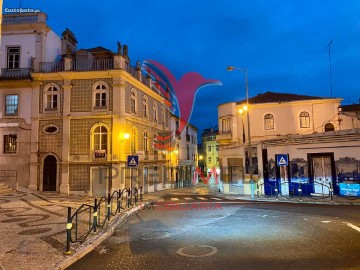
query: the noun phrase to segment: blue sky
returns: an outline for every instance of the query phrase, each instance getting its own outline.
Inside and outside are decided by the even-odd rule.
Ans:
[[[325,0],[246,0],[224,0],[220,1],[190,0],[175,1],[169,0],[76,1],[22,0],[3,0],[3,8],[19,7],[20,3],[23,8],[37,8],[48,14],[48,23],[53,30],[60,35],[66,26],[74,32],[79,43],[77,48],[87,48],[102,46],[115,51],[117,41],[128,45],[131,64],[148,59],[158,61],[170,69],[177,78],[190,71],[196,71],[206,78],[220,80],[223,85],[202,88],[197,94],[191,121],[200,130],[217,125],[217,106],[222,103],[245,99],[245,83],[243,73],[237,71],[229,72],[225,69],[229,65],[248,69],[249,90],[250,96],[269,91],[330,97],[329,63],[328,44],[333,39],[331,50],[333,97],[342,97],[347,103],[360,102],[360,1],[350,0],[343,1]]]

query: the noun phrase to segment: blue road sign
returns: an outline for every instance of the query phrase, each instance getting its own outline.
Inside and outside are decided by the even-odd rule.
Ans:
[[[127,166],[130,167],[137,167],[139,163],[139,156],[135,155],[128,155],[127,158]]]
[[[278,154],[277,157],[277,165],[280,166],[288,166],[288,155],[286,154]]]

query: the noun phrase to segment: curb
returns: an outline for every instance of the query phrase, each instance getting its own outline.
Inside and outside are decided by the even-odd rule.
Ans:
[[[102,232],[101,232],[93,238],[89,240],[89,243],[84,242],[84,246],[75,251],[74,254],[67,258],[56,264],[54,269],[61,270],[65,269],[80,259],[93,250],[114,233],[116,228],[122,223],[130,216],[135,213],[139,212],[145,205],[153,204],[155,202],[152,200],[138,205],[137,206],[127,210],[121,214],[108,224],[107,228]]]

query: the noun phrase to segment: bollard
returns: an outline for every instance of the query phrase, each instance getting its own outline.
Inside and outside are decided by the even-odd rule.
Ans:
[[[93,213],[94,221],[93,219],[94,225],[93,223],[94,228],[94,232],[96,232],[97,222],[97,198],[95,198],[94,203],[94,215]]]
[[[130,208],[131,202],[131,192],[130,187],[127,191],[127,207]]]
[[[110,192],[108,192],[107,208],[108,209],[107,212],[107,220],[110,221],[111,207],[111,203]]]
[[[71,207],[68,207],[68,212],[66,228],[67,232],[67,239],[66,246],[66,250],[64,254],[66,255],[70,255],[71,253],[70,249],[71,235],[72,224],[71,221]]]
[[[275,189],[274,190],[276,194],[276,200],[278,200],[278,190],[276,186],[275,185]]]
[[[302,201],[302,189],[300,188],[298,188],[298,192],[300,197],[299,198],[300,201]]]
[[[333,201],[333,187],[331,181],[330,183],[330,190],[329,188],[330,193],[331,201]]]
[[[142,203],[143,199],[142,190],[142,186],[140,186],[140,200]]]

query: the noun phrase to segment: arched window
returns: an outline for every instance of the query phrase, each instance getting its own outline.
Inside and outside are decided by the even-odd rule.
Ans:
[[[264,117],[264,129],[267,130],[273,130],[274,128],[274,116],[271,114],[266,114]]]
[[[108,132],[107,128],[103,125],[100,125],[96,127],[93,129],[92,137],[93,135],[93,150],[103,150],[107,151],[108,143]]]
[[[149,113],[148,109],[149,111],[148,106],[148,97],[144,95],[143,100],[144,117],[144,118],[148,118]]]
[[[330,132],[335,130],[334,125],[331,123],[327,123],[326,125],[325,123],[324,130],[326,132]]]
[[[103,82],[98,82],[93,85],[93,103],[94,109],[105,109],[108,107],[109,101],[109,89],[107,84]]]
[[[45,111],[56,111],[59,109],[60,105],[60,87],[55,84],[50,84],[44,88],[44,103]]]
[[[136,128],[134,126],[131,130],[131,142],[130,149],[132,154],[135,154],[137,152],[138,148],[138,132]]]
[[[158,109],[157,104],[155,101],[153,104],[153,120],[156,122],[158,122]]]
[[[137,111],[137,93],[134,88],[133,90],[132,88],[131,93],[131,111],[132,113],[136,113]]]
[[[149,138],[148,131],[144,131],[143,137],[144,151],[147,152],[148,152],[149,148]]]
[[[310,128],[310,116],[308,112],[304,111],[300,113],[300,128]]]

